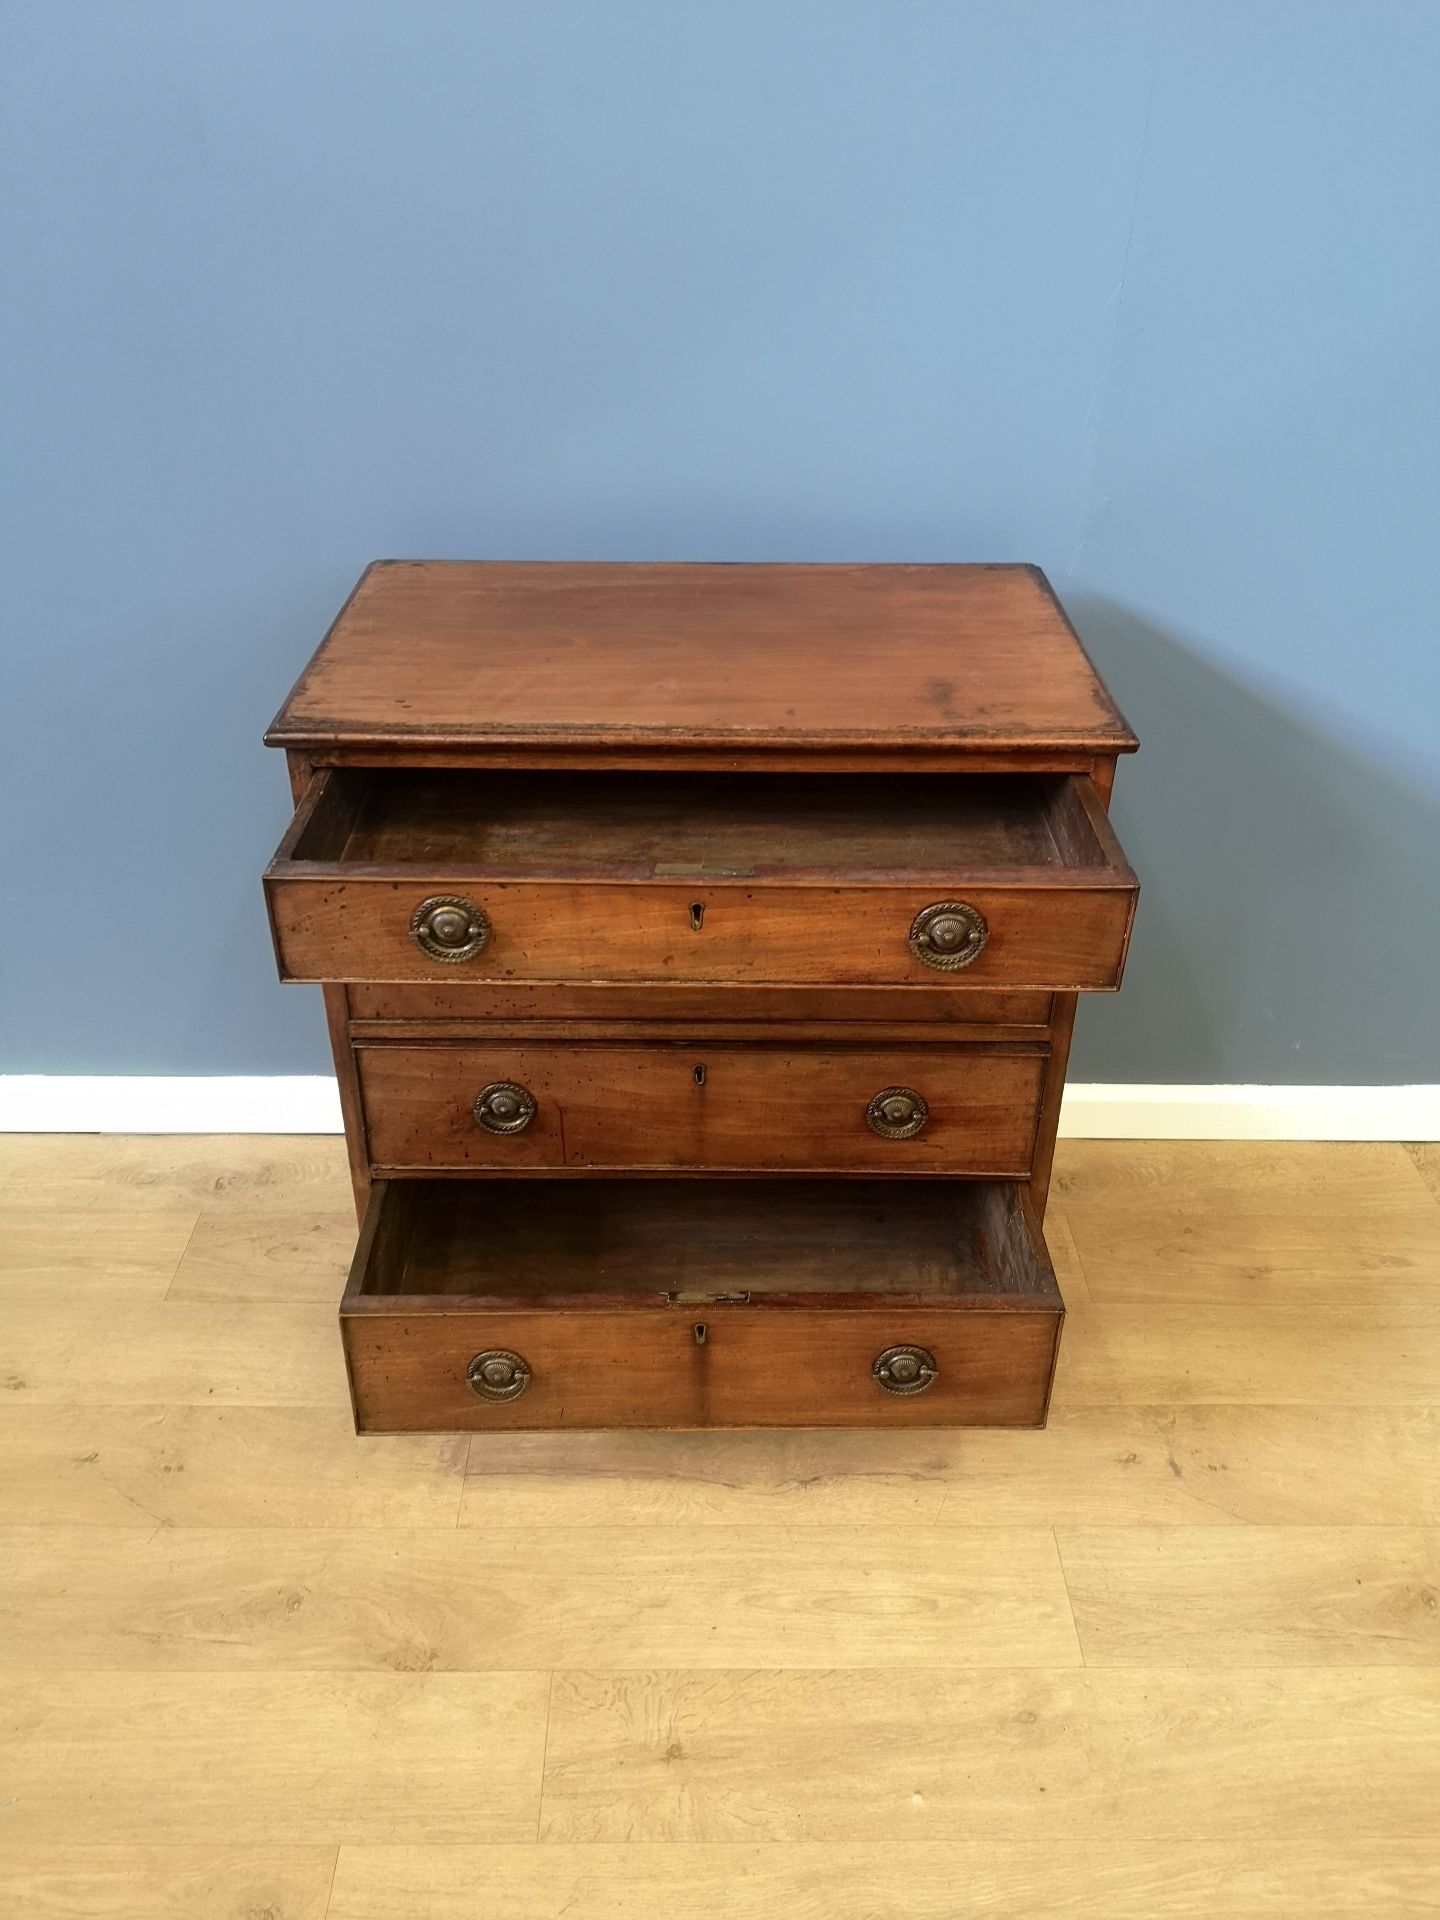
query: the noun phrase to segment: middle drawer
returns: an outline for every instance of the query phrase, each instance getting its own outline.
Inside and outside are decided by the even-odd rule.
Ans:
[[[1047,1050],[1041,1045],[859,1048],[555,1043],[356,1045],[370,1165],[377,1171],[743,1171],[1024,1176],[1031,1170]]]

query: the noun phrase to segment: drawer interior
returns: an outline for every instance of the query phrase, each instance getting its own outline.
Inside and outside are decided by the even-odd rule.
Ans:
[[[381,1180],[374,1186],[346,1297],[347,1310],[465,1304],[517,1311],[537,1308],[800,1307],[842,1298],[845,1305],[962,1307],[1010,1310],[1060,1309],[1060,1294],[1024,1185],[1004,1181],[676,1180],[526,1181],[493,1178],[444,1181]]]
[[[287,861],[367,868],[478,868],[496,879],[563,876],[638,880],[737,879],[815,875],[861,879],[939,879],[964,871],[1110,869],[1125,864],[1088,784],[1069,776],[958,776],[867,774],[840,777],[366,769],[337,769],[325,775],[280,852]]]

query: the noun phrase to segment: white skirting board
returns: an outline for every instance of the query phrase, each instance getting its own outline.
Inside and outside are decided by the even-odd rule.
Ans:
[[[1440,1085],[1136,1085],[1071,1083],[1065,1090],[1059,1129],[1061,1137],[1100,1139],[1150,1139],[1318,1141],[1440,1141]]]
[[[1080,1083],[1066,1088],[1060,1123],[1061,1137],[1107,1139],[1440,1141],[1440,1085],[1284,1086],[1122,1085]],[[180,1077],[0,1076],[0,1132],[155,1134],[321,1134],[342,1131],[337,1085],[327,1076]]]

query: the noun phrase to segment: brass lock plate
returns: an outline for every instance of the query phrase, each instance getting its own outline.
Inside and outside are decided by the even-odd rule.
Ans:
[[[748,1304],[751,1297],[749,1291],[739,1291],[680,1290],[666,1292],[665,1297],[668,1304],[675,1306],[706,1306],[718,1304]]]
[[[755,871],[753,866],[744,867],[709,864],[698,861],[656,862],[652,870],[656,878],[752,878]]]

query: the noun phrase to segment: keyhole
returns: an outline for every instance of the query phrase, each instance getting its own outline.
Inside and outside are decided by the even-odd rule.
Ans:
[[[702,930],[705,907],[703,902],[692,902],[689,909],[692,930],[698,933]]]
[[[707,1067],[703,1064],[697,1064],[693,1070],[693,1078],[697,1087],[703,1087],[707,1077]]]
[[[697,1346],[702,1346],[706,1343],[708,1335],[708,1327],[705,1322],[694,1323],[694,1338]]]

